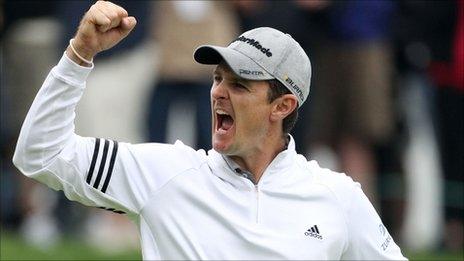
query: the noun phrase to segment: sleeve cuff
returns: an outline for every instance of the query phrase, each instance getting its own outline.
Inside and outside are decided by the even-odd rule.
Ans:
[[[95,65],[92,63],[91,67],[86,67],[79,65],[70,59],[66,54],[65,51],[56,67],[54,69],[55,75],[65,80],[65,81],[74,83],[77,85],[84,85],[88,76],[93,69]]]

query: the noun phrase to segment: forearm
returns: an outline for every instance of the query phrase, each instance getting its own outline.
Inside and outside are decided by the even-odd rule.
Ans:
[[[64,55],[57,66],[54,67],[47,77],[36,97],[28,113],[21,129],[13,159],[16,166],[25,173],[31,173],[41,169],[51,162],[56,155],[58,155],[66,143],[74,134],[74,128],[75,108],[82,95],[85,85],[85,80],[93,67],[82,67],[72,61],[65,55]]]

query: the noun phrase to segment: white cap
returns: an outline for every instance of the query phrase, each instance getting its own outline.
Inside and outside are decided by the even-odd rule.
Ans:
[[[246,32],[241,35],[227,47],[204,45],[197,48],[194,53],[194,58],[198,63],[207,64],[218,64],[223,60],[228,64],[235,74],[245,79],[254,80],[265,80],[276,79],[286,86],[298,99],[299,106],[302,105],[308,96],[310,88],[311,70],[311,66],[309,58],[302,48],[291,36],[273,28],[265,27],[261,27]]]

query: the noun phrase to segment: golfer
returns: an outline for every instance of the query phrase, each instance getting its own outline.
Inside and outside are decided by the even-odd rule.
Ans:
[[[86,87],[86,79],[94,67],[93,60],[96,54],[112,47],[129,34],[137,22],[122,8],[110,2],[98,1],[85,14],[76,33],[59,62],[50,72],[37,95],[23,124],[13,160],[15,165],[27,176],[37,180],[56,190],[63,190],[68,198],[89,206],[98,207],[127,215],[139,228],[143,259],[147,260],[164,259],[263,260],[278,259],[333,260],[338,259],[401,260],[405,259],[376,212],[357,183],[345,175],[321,168],[315,161],[310,161],[295,152],[295,142],[289,133],[296,121],[298,110],[307,99],[310,87],[311,69],[309,58],[297,42],[289,35],[271,28],[257,28],[243,33],[227,47],[202,45],[194,51],[194,59],[199,63],[213,65],[211,95],[212,149],[207,152],[193,149],[179,141],[174,144],[149,143],[145,144],[130,144],[102,138],[82,137],[74,132],[75,109]]]

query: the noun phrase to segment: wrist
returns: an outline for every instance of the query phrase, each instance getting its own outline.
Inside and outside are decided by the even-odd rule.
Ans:
[[[83,61],[78,57],[76,56],[69,45],[68,46],[65,52],[67,57],[73,61],[75,63],[81,66],[90,67],[91,67],[91,64],[89,64]]]
[[[82,44],[76,43],[75,39],[73,38],[74,39],[70,39],[68,49],[67,47],[66,53],[68,57],[76,63],[82,66],[91,66],[93,63],[93,57],[95,54],[91,52],[87,51],[85,51],[85,49]]]
[[[82,40],[82,37],[79,37],[77,34],[75,37],[70,40],[70,42],[72,41],[73,46],[76,52],[83,58],[90,61],[97,53],[96,51],[91,48],[89,48],[89,44],[86,43],[86,41]]]

